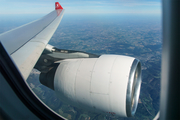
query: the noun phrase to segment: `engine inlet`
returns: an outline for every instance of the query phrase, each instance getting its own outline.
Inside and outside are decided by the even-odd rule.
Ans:
[[[134,116],[135,113],[137,108],[139,96],[140,95],[141,79],[141,65],[139,60],[135,59],[133,62],[132,67],[131,65],[131,70],[129,75],[129,79],[127,89],[126,104],[126,112],[128,117]]]

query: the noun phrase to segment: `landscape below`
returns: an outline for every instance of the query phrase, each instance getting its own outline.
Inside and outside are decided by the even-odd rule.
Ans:
[[[141,61],[142,65],[142,83],[140,97],[138,107],[135,116],[130,118],[118,118],[118,119],[123,120],[131,120],[144,119],[149,120],[154,118],[159,109],[160,91],[160,83],[161,61],[162,39],[162,35],[161,20],[160,16],[142,15],[121,15],[117,14],[111,15],[67,15],[65,14],[58,28],[49,43],[54,46],[61,49],[65,49],[83,51],[99,55],[104,54],[111,54],[124,55],[131,56],[137,58]],[[27,81],[30,86],[40,99],[45,103],[52,109],[59,114],[69,119],[75,119],[80,120],[89,119],[96,120],[94,119],[114,120],[118,117],[112,116],[108,116],[83,110],[72,106],[62,102],[60,100],[52,90],[40,84],[39,79],[39,73],[37,70],[33,69]],[[36,19],[36,15],[32,20],[32,16],[26,17],[13,17],[16,19],[9,19],[3,16],[0,22],[0,33],[1,33]]]

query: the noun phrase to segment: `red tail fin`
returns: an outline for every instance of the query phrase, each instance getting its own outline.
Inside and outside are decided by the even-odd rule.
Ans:
[[[55,2],[55,7],[56,11],[58,9],[63,9],[63,7],[58,3],[60,2]]]

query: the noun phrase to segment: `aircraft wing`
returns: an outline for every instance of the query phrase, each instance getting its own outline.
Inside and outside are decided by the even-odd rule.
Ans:
[[[61,117],[54,112],[38,98],[36,96],[27,86],[25,81],[34,67],[40,71],[39,80],[42,84],[54,90],[57,95],[60,96],[61,100],[75,106],[91,111],[97,112],[108,115],[116,116],[129,117],[134,115],[138,104],[141,82],[141,65],[139,60],[133,57],[118,55],[95,55],[84,52],[59,49],[47,44],[60,23],[64,11],[58,2],[55,3],[56,10],[38,20],[15,29],[0,35],[0,69],[0,77],[4,83],[0,87],[0,96],[5,99],[0,101],[0,109],[2,107],[4,112],[9,114],[9,110],[5,108],[9,105],[16,106],[10,111],[17,111],[16,109],[22,112],[23,108],[16,105],[22,104],[19,100],[18,104],[11,97],[15,92],[28,108],[43,119],[47,117],[51,119],[53,115],[58,120],[57,116]],[[9,54],[16,65],[15,67],[9,58]],[[11,90],[11,86],[13,87],[13,91]],[[14,115],[9,115],[13,117],[14,119]],[[17,65],[19,72],[16,68]],[[10,89],[7,90],[8,86]],[[19,116],[19,112],[18,114],[17,119]],[[19,73],[20,70],[21,76]]]
[[[25,25],[21,26],[17,28],[7,32],[0,35],[0,40],[6,50],[12,58],[22,75],[25,81],[27,79],[31,71],[35,65],[42,53],[47,44],[56,30],[63,16],[64,11],[60,4],[56,2],[55,5],[55,10],[50,13],[42,18],[40,19]]]

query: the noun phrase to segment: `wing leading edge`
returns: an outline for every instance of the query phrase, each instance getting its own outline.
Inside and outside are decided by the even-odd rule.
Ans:
[[[26,80],[36,63],[43,51],[49,41],[56,30],[62,18],[64,13],[64,9],[60,6],[61,7],[57,8],[57,4],[61,5],[59,3],[55,3],[55,10],[50,13],[42,18],[33,22],[27,24],[7,32],[0,35],[0,42],[2,43],[6,50],[12,58],[22,75],[25,80]]]

